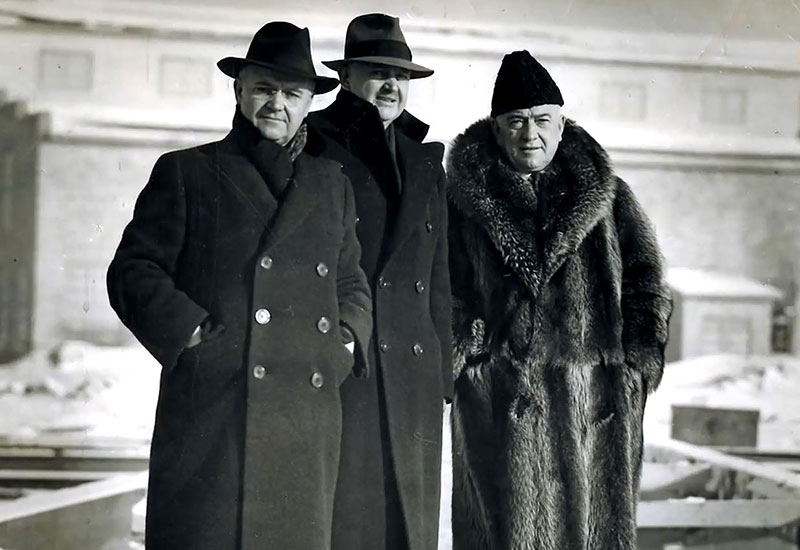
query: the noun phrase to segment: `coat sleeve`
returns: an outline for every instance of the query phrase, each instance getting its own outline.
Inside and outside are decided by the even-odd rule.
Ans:
[[[439,210],[439,225],[437,239],[437,244],[433,260],[431,278],[430,309],[432,318],[441,348],[441,365],[444,399],[448,402],[452,400],[453,393],[452,342],[452,299],[449,266],[448,227],[448,211],[444,172],[440,167],[437,182],[437,187],[439,202],[436,206]]]
[[[337,275],[338,273],[337,288],[341,323],[352,334],[355,344],[353,375],[364,378],[369,374],[368,355],[369,343],[372,330],[372,299],[366,276],[360,266],[361,248],[355,232],[356,212],[354,195],[350,181],[346,176],[342,176],[345,190],[345,201],[343,221],[344,227],[344,240],[339,253]]]
[[[469,222],[459,212],[456,207],[451,206],[449,210],[449,258],[452,295],[453,371],[453,377],[457,378],[464,368],[478,359],[484,358],[485,322],[477,311],[474,279],[475,269],[470,259],[472,256],[467,249],[465,234],[469,229]]]
[[[657,244],[654,229],[629,187],[624,181],[618,179],[615,213],[622,263],[622,289],[623,343],[628,364],[641,371],[648,391],[653,392],[661,381],[664,365],[664,350],[668,335],[668,325],[672,309],[672,299],[664,277],[663,259]]]
[[[186,203],[178,153],[169,153],[159,158],[154,167],[149,181],[137,199],[132,220],[124,231],[119,246],[107,272],[107,288],[111,305],[121,320],[149,352],[167,369],[172,368],[196,327],[208,317],[208,313],[175,285],[176,266],[184,245],[186,217]]]

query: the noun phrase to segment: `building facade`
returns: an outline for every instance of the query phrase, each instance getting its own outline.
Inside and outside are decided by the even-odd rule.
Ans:
[[[340,57],[347,22],[354,13],[325,12],[308,0],[294,14],[245,6],[225,9],[174,1],[156,5],[136,2],[73,3],[0,1],[0,81],[6,87],[0,133],[0,226],[4,244],[0,275],[0,339],[1,361],[32,346],[51,346],[66,338],[114,344],[130,339],[107,304],[104,272],[155,159],[164,151],[223,137],[235,109],[231,82],[214,67],[220,57],[244,54],[252,34],[267,20],[281,18],[310,27],[318,73],[331,74],[319,61]],[[744,30],[751,20],[756,31],[770,26],[752,13],[741,15],[737,33],[714,38],[685,18],[676,29],[644,28],[630,1],[608,3],[631,14],[619,25],[594,3],[583,0],[587,11],[574,22],[553,6],[552,18],[518,18],[511,24],[505,11],[492,20],[479,13],[458,21],[429,7],[401,12],[404,30],[417,62],[436,68],[434,77],[411,83],[409,110],[431,124],[430,138],[447,143],[473,121],[488,115],[494,77],[504,53],[527,48],[550,69],[565,94],[565,113],[588,129],[608,150],[620,174],[631,184],[654,223],[669,266],[714,270],[750,277],[780,288],[791,300],[800,272],[800,223],[800,144],[797,137],[800,114],[800,54],[792,41]],[[315,108],[325,106],[335,94],[315,98]],[[529,16],[522,4],[510,6]]]

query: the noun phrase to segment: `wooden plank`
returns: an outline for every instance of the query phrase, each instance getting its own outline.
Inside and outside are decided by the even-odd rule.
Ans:
[[[765,449],[749,446],[712,446],[714,450],[735,456],[760,461],[800,461],[800,450]]]
[[[680,498],[700,494],[709,480],[711,473],[711,467],[705,464],[675,463],[664,464],[644,462],[642,466],[642,475],[639,490],[639,497],[640,501],[664,500],[670,498]]]
[[[769,531],[745,529],[690,530],[682,529],[644,529],[637,532],[637,550],[794,550],[798,548],[791,529]]]
[[[149,458],[146,454],[133,456],[107,455],[100,454],[96,452],[89,455],[83,454],[76,456],[68,456],[49,454],[15,452],[7,455],[0,453],[0,469],[10,470],[15,469],[26,469],[88,471],[141,471],[148,468]]]
[[[776,529],[787,525],[800,523],[800,500],[706,500],[685,499],[679,500],[640,502],[637,511],[637,524],[639,529]]]
[[[81,550],[120,547],[131,537],[131,508],[145,493],[147,482],[147,471],[136,474],[128,474],[105,480],[42,494],[36,494],[6,503],[0,503],[0,547],[5,548],[48,550]]]
[[[37,470],[10,469],[12,470],[0,470],[0,488],[37,488],[58,489],[77,485],[83,483],[97,481],[128,473],[123,471],[101,471]]]
[[[715,450],[672,439],[668,438],[648,441],[648,445],[666,452],[677,454],[695,461],[707,463],[713,466],[737,471],[758,478],[763,478],[771,481],[781,488],[800,493],[800,474],[792,472],[766,464],[743,458],[731,456]]]
[[[80,448],[103,449],[137,448],[148,447],[150,442],[148,438],[137,437],[92,435],[82,432],[77,433],[38,433],[33,436],[16,436],[5,434],[0,434],[0,449],[7,447],[56,448]]]
[[[76,471],[58,470],[54,471],[42,470],[15,470],[0,470],[0,483],[7,481],[28,480],[34,481],[45,480],[65,480],[82,482],[95,481],[125,474],[128,472],[112,471]]]
[[[796,493],[783,489],[776,484],[768,480],[761,478],[756,478],[747,483],[747,489],[757,498],[786,499],[796,498]]]

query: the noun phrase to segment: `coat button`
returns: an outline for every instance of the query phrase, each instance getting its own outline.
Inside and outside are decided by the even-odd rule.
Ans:
[[[326,334],[330,331],[331,327],[331,322],[329,318],[322,316],[317,322],[317,328],[320,333]]]
[[[386,352],[390,349],[390,345],[385,341],[381,341],[380,340],[379,347],[382,352]]]
[[[255,319],[258,324],[265,325],[269,323],[271,319],[271,314],[268,309],[263,308],[259,308],[255,313]]]
[[[273,259],[270,256],[266,255],[261,258],[260,262],[260,266],[264,269],[268,270],[272,268],[273,263]]]
[[[264,378],[266,374],[266,368],[262,365],[255,365],[253,368],[253,375],[256,379],[260,379],[259,380]]]
[[[316,271],[319,276],[324,278],[329,272],[328,266],[325,263],[321,262],[319,263],[318,263],[316,267]]]
[[[426,231],[430,233],[431,232],[433,231],[433,225],[430,221],[426,221],[425,225]]]
[[[382,276],[378,278],[378,287],[382,289],[391,286],[391,283]]]
[[[412,351],[414,355],[418,356],[422,354],[424,350],[423,351],[423,347],[418,343],[415,343],[412,348]]]
[[[355,221],[355,223],[359,223],[360,221],[360,217],[356,216]]]
[[[310,378],[310,382],[313,387],[318,389],[322,387],[324,383],[324,379],[323,375],[319,372],[314,372]]]
[[[423,282],[419,280],[415,282],[415,289],[417,293],[421,294],[425,289]]]

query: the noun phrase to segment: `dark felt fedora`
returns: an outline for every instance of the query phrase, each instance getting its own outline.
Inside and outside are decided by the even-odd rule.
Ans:
[[[434,71],[430,69],[412,62],[412,55],[400,27],[399,19],[383,14],[374,13],[359,16],[352,20],[347,29],[344,50],[344,59],[322,62],[326,66],[338,72],[349,61],[361,61],[402,68],[410,71],[410,78],[423,78],[432,75]]]
[[[227,57],[220,60],[217,65],[221,71],[232,78],[236,78],[243,66],[250,64],[268,68],[287,76],[313,79],[315,86],[315,94],[322,94],[332,90],[340,83],[334,78],[317,76],[311,56],[309,31],[306,27],[302,29],[290,23],[278,21],[266,24],[254,35],[245,58]]]

